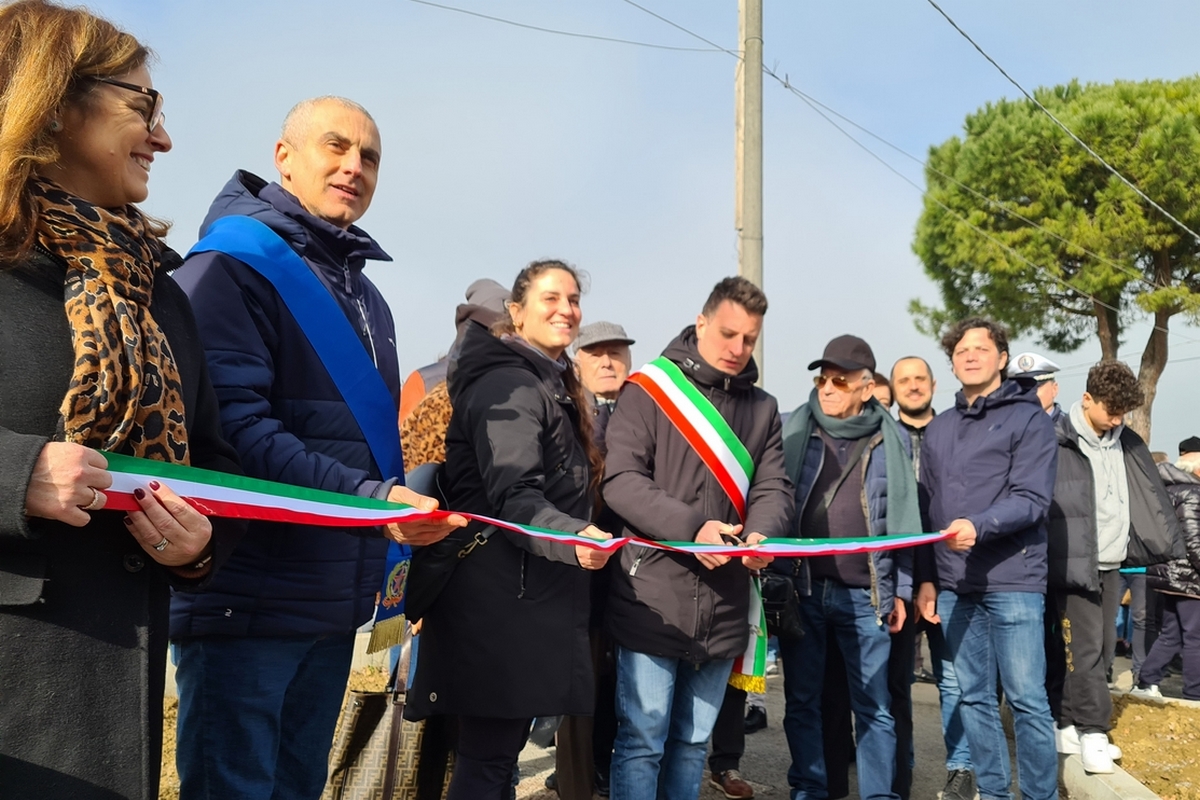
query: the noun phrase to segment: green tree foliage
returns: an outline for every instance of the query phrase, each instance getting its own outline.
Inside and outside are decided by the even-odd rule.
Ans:
[[[942,292],[943,308],[929,308],[914,300],[910,307],[920,331],[934,336],[949,322],[973,313],[984,313],[1010,326],[1015,335],[1035,334],[1042,344],[1057,352],[1071,352],[1093,336],[1099,339],[1104,357],[1115,358],[1125,330],[1133,320],[1150,318],[1156,327],[1145,344],[1138,372],[1148,403],[1131,420],[1131,426],[1149,439],[1151,406],[1167,357],[1167,331],[1172,316],[1200,320],[1200,243],[1146,203],[1027,100],[993,102],[966,118],[964,134],[931,149],[926,172],[928,191],[913,248]],[[1200,231],[1200,75],[1176,81],[1118,82],[1110,85],[1072,84],[1034,92],[1039,101],[1113,166],[1192,230]]]

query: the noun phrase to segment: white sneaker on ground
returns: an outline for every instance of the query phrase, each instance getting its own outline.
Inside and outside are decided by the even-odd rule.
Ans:
[[[1055,742],[1057,752],[1064,755],[1081,754],[1080,736],[1075,726],[1071,725],[1064,728],[1055,728]],[[1108,747],[1109,757],[1113,760],[1121,760],[1123,753],[1118,745],[1109,743]]]
[[[1080,748],[1080,756],[1084,770],[1089,773],[1096,774],[1106,774],[1114,772],[1113,759],[1109,751],[1110,745],[1107,735],[1103,733],[1086,733],[1079,736]]]
[[[1055,738],[1056,750],[1058,753],[1068,755],[1080,753],[1080,746],[1079,735],[1075,726],[1071,725],[1064,728],[1055,728]]]
[[[1144,685],[1140,683],[1132,689],[1130,693],[1135,696],[1162,700],[1163,696],[1158,685]]]

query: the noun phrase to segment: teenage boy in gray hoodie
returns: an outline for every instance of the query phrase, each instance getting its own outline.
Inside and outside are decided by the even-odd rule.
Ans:
[[[1059,753],[1079,753],[1086,772],[1110,773],[1121,752],[1107,740],[1112,708],[1107,679],[1115,649],[1115,621],[1122,591],[1118,568],[1164,562],[1179,546],[1179,530],[1173,507],[1144,441],[1123,423],[1124,415],[1142,405],[1145,398],[1136,377],[1125,363],[1106,359],[1090,369],[1083,398],[1057,419],[1058,462],[1048,530],[1049,604],[1052,631],[1048,639],[1048,687],[1052,711],[1057,721],[1056,743]]]

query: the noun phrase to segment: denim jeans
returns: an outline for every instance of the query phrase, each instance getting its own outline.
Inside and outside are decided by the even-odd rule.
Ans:
[[[857,738],[856,760],[859,791],[863,800],[897,800],[892,790],[896,753],[896,741],[888,681],[888,667],[891,637],[872,605],[869,589],[848,587],[834,580],[814,580],[811,595],[801,598],[800,609],[804,635],[800,640],[780,640],[786,703],[783,725],[793,760],[787,774],[793,800],[814,800],[828,797],[821,723],[821,698],[825,675],[827,635],[831,630],[845,662]]]
[[[963,725],[961,713],[961,692],[956,671],[946,651],[944,635],[940,625],[931,627],[928,632],[931,653],[932,671],[938,686],[944,745],[947,752],[945,766],[948,771],[973,770],[970,751]]]
[[[318,800],[326,782],[328,756],[349,673],[354,641],[354,634],[325,637],[205,637],[172,642],[179,696],[176,761],[181,780],[182,800],[205,800],[236,797],[240,800]]]
[[[1007,743],[999,714],[996,680],[997,672],[1008,703],[1013,712],[1017,752],[1018,778],[1024,800],[1057,800],[1057,758],[1053,731],[1054,725],[1047,700],[1044,625],[1045,596],[1031,592],[955,593],[946,590],[938,595],[938,612],[942,621],[949,658],[953,663],[961,690],[961,715],[974,764],[978,789],[982,800],[1011,800],[1012,794]]]
[[[698,664],[640,653],[618,646],[616,706],[618,725],[611,770],[611,800],[695,800],[700,791],[708,740],[724,698],[733,660],[719,660]]]

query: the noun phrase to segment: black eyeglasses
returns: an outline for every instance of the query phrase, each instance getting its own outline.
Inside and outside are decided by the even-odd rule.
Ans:
[[[144,115],[149,133],[154,133],[163,123],[165,119],[163,108],[164,102],[162,94],[156,90],[110,78],[95,78],[96,81],[139,93],[149,97],[152,101],[152,107],[149,115]]]

